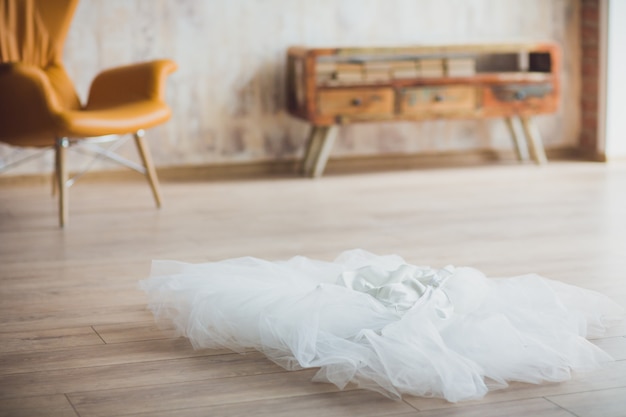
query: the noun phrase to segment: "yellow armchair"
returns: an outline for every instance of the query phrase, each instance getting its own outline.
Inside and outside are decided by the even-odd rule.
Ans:
[[[61,61],[64,41],[78,0],[0,0],[0,141],[14,146],[27,147],[53,147],[55,151],[55,179],[59,193],[59,222],[63,227],[68,221],[68,187],[73,183],[69,178],[66,163],[66,151],[69,146],[95,137],[133,134],[143,165],[125,164],[147,175],[158,208],[161,202],[158,180],[143,135],[144,130],[166,122],[172,114],[165,101],[166,80],[169,74],[176,70],[176,64],[170,60],[158,60],[128,65],[103,71],[93,79],[86,105],[82,105]],[[112,156],[103,151],[102,156]]]

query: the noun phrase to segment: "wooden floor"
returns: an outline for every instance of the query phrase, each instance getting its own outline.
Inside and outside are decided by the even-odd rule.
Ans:
[[[410,398],[395,402],[375,393],[351,389],[340,391],[330,385],[309,382],[314,370],[285,372],[254,351],[243,355],[220,351],[194,351],[187,342],[155,327],[137,283],[148,275],[152,258],[196,262],[248,255],[281,260],[298,254],[329,260],[345,249],[360,247],[379,254],[396,253],[417,264],[440,267],[449,264],[475,266],[491,276],[507,276],[531,272],[610,294],[617,301],[626,306],[626,165],[553,163],[541,168],[530,165],[503,165],[328,176],[317,180],[290,178],[225,181],[201,181],[163,184],[164,208],[154,210],[148,186],[143,182],[78,182],[70,192],[70,224],[64,231],[57,228],[56,204],[47,185],[1,186],[0,191],[0,416],[328,416],[461,416],[626,417],[626,323],[614,328],[606,337],[593,341],[618,359],[603,370],[577,376],[568,383],[536,385],[514,384],[508,389],[491,393],[480,401],[450,404],[438,399]]]

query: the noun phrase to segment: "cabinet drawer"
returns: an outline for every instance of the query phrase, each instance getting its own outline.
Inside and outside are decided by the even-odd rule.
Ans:
[[[342,89],[322,90],[319,91],[318,100],[318,114],[325,116],[344,115],[389,115],[393,114],[394,102],[394,93],[392,88],[378,88],[354,89],[340,88]]]
[[[556,92],[556,87],[551,83],[537,83],[533,84],[509,84],[484,87],[482,98],[483,110],[489,115],[496,115],[509,113],[515,113],[519,114],[524,112],[534,114],[554,112],[558,109],[558,96]]]
[[[495,86],[491,87],[492,94],[500,101],[508,102],[515,101],[521,101],[529,99],[541,99],[551,94],[554,90],[552,84],[548,83],[542,83],[540,84],[514,84]]]
[[[476,88],[469,86],[436,86],[432,87],[422,87],[406,89],[402,91],[400,101],[400,110],[401,114],[413,114],[446,115],[454,113],[461,113],[474,110],[477,104],[477,97]]]

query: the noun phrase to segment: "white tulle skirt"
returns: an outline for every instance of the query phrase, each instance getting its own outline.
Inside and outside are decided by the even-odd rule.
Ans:
[[[537,382],[569,380],[572,371],[593,369],[612,358],[585,338],[603,333],[608,325],[620,320],[625,310],[601,294],[532,275],[503,279],[488,279],[476,269],[447,267],[439,270],[408,265],[398,256],[376,256],[359,249],[344,253],[332,263],[296,257],[287,261],[273,262],[248,257],[201,264],[188,264],[171,261],[154,261],[150,278],[139,283],[148,296],[150,307],[158,322],[171,324],[197,348],[227,348],[238,351],[255,348],[286,369],[320,368],[314,380],[334,383],[341,388],[350,383],[397,398],[403,394],[441,397],[452,402],[483,397],[490,389],[506,387],[507,381]]]

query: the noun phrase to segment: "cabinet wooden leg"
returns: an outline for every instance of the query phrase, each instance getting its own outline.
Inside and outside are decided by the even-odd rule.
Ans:
[[[530,151],[533,158],[537,164],[543,164],[547,163],[547,159],[540,134],[534,123],[531,118],[526,116],[520,117],[525,134],[528,140],[528,143],[530,147]]]
[[[330,152],[337,136],[338,126],[331,126],[329,127],[325,127],[324,133],[322,137],[321,146],[317,157],[315,163],[314,169],[312,175],[313,178],[319,178],[322,174],[325,168]]]
[[[325,128],[316,126],[312,126],[309,135],[303,160],[301,169],[302,175],[307,176],[307,177],[312,175],[313,167],[318,156],[321,145],[322,137],[325,132],[324,131]]]
[[[516,152],[518,158],[521,162],[525,162],[529,160],[529,154],[528,145],[526,141],[524,136],[519,134],[519,131],[515,122],[514,118],[512,117],[506,117],[505,121],[514,143]]]

